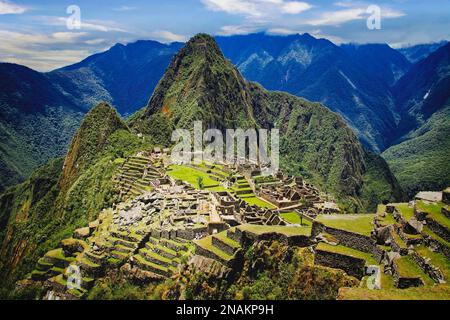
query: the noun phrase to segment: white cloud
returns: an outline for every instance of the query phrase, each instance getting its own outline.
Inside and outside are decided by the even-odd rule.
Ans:
[[[91,39],[83,42],[89,45],[97,45],[105,43],[109,40],[106,39],[99,38],[95,39]]]
[[[304,2],[290,1],[292,2],[287,2],[282,5],[281,10],[283,13],[292,14],[298,14],[302,12],[306,11],[312,8],[313,7],[309,4]]]
[[[326,39],[334,43],[339,45],[340,44],[348,42],[348,41],[343,39],[343,38],[337,36],[321,33],[323,32],[319,29],[317,30],[310,31],[310,34],[314,36],[315,38],[320,39]]]
[[[27,11],[27,8],[13,3],[8,1],[0,0],[0,14],[21,14]]]
[[[279,35],[285,35],[300,34],[301,32],[299,31],[286,28],[270,28],[272,29],[268,29],[267,32],[268,34]]]
[[[152,33],[151,31],[150,36],[157,40],[164,42],[183,42],[187,40],[187,36],[173,33],[173,32],[166,30],[158,30],[153,32]]]
[[[132,11],[137,9],[137,7],[131,6],[127,6],[126,5],[113,9],[115,11],[120,11],[118,12],[123,11],[121,12],[126,11]]]
[[[304,23],[315,26],[322,25],[340,25],[340,24],[355,20],[364,19],[365,14],[367,10],[360,8],[351,8],[353,9],[348,9],[328,12],[322,13],[318,18],[309,20]]]
[[[116,24],[115,22],[98,20],[87,20],[81,19],[81,28],[77,31],[89,31],[112,32],[128,32],[126,30]],[[45,25],[67,27],[67,22],[69,18],[64,17],[44,16],[40,16],[33,19],[40,21]]]
[[[335,6],[344,7],[352,7],[353,5],[354,4],[350,1],[339,1],[334,3]]]
[[[218,35],[228,36],[229,35],[238,35],[247,34],[258,31],[257,27],[241,25],[229,25],[225,26],[222,26],[219,32],[218,31]]]
[[[304,21],[304,24],[316,26],[320,26],[333,25],[337,26],[351,21],[366,19],[370,15],[366,12],[367,8],[363,7],[354,7],[350,8],[341,10],[325,12],[322,13],[316,18]],[[381,8],[381,19],[385,18],[387,19],[392,18],[396,18],[401,17],[406,15],[403,12],[388,8]]]
[[[388,8],[382,8],[381,10],[381,14],[382,18],[397,18],[402,17],[406,15],[405,13],[400,11]]]
[[[313,7],[311,5],[305,2],[280,0],[202,0],[207,9],[218,12],[224,12],[235,15],[242,15],[248,18],[252,19],[264,17],[271,17],[275,15],[290,14],[298,14],[308,10]]]
[[[27,33],[4,30],[0,30],[0,43],[2,44],[0,52],[0,61],[5,62],[16,63],[28,66],[39,71],[47,71],[80,61],[88,56],[91,52],[85,48],[78,46],[88,34],[83,32],[58,32],[47,35],[40,33]]]

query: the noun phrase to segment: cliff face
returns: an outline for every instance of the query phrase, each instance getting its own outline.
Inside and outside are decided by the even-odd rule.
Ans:
[[[399,186],[382,159],[376,156],[369,157],[356,137],[340,116],[330,111],[324,106],[285,93],[268,91],[256,84],[245,81],[236,68],[224,57],[213,38],[207,35],[201,34],[191,39],[173,59],[164,76],[159,83],[147,107],[130,124],[135,130],[159,137],[157,142],[169,145],[171,131],[176,128],[192,128],[195,120],[203,121],[204,128],[217,128],[223,130],[229,128],[280,128],[281,168],[290,173],[303,175],[326,190],[336,195],[353,210],[373,209],[372,198],[379,202],[397,200],[401,192],[394,192]],[[388,192],[381,198],[362,190],[373,183],[373,179],[387,187]],[[369,167],[380,175],[367,175]]]

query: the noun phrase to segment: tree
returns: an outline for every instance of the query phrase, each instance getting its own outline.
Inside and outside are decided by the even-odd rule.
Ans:
[[[204,189],[203,177],[199,176],[198,178],[197,176],[197,182],[199,189]]]

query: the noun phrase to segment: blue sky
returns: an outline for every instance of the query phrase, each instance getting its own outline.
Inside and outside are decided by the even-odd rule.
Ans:
[[[106,50],[117,42],[126,43],[141,39],[153,39],[163,42],[184,41],[198,32],[204,32],[216,35],[244,34],[263,31],[273,34],[309,33],[316,37],[326,38],[336,43],[356,42],[361,43],[385,42],[395,47],[450,39],[450,0],[424,0],[359,1],[337,0],[333,1],[255,0],[91,0],[42,0],[38,1],[20,0],[0,0],[0,61],[23,64],[40,71],[46,71],[76,62],[94,53]],[[71,29],[67,28],[67,8],[71,5],[76,5],[80,8],[81,18],[81,29]],[[367,18],[371,15],[366,11],[370,5],[376,5],[381,11],[381,30],[371,30],[367,28]]]

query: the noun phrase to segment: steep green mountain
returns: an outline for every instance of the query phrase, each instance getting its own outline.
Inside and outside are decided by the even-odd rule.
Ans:
[[[1,63],[0,70],[0,192],[9,186],[20,182],[31,174],[35,168],[64,153],[82,115],[81,110],[56,89],[52,83],[42,74],[20,65]]]
[[[419,190],[440,190],[450,183],[450,169],[448,165],[450,158],[450,137],[449,133],[450,125],[450,43],[435,51],[427,58],[414,65],[410,71],[394,86],[393,90],[402,119],[399,125],[397,143],[383,153],[383,157],[388,161],[401,184],[410,195]]]
[[[416,194],[418,191],[425,190],[437,191],[442,189],[450,183],[450,171],[449,167],[450,159],[450,108],[447,103],[447,107],[442,110],[437,112],[419,128],[409,133],[405,138],[406,140],[387,149],[382,155],[389,164],[390,168],[397,178],[401,186],[410,197]]]
[[[312,103],[285,93],[267,91],[260,86],[244,80],[237,69],[224,57],[216,43],[210,36],[201,34],[191,39],[181,51],[175,56],[166,73],[159,83],[146,109],[130,122],[133,129],[157,138],[155,142],[169,144],[171,131],[175,128],[192,128],[194,120],[202,120],[205,128],[241,128],[258,127],[267,128],[278,127],[281,132],[280,150],[282,154],[282,167],[291,173],[301,174],[330,192],[335,194],[353,210],[365,208],[373,209],[373,203],[392,200],[401,198],[401,191],[392,175],[382,159],[366,152],[342,118],[318,103]],[[387,191],[380,198],[372,191],[380,187]]]
[[[150,147],[130,131],[114,109],[102,102],[88,113],[73,139],[66,157],[55,160],[38,170],[24,182],[8,189],[0,197],[0,220],[1,226],[0,241],[1,245],[0,268],[2,275],[1,285],[6,288],[18,276],[22,276],[29,271],[36,259],[45,252],[57,245],[60,240],[72,234],[73,230],[84,225],[95,218],[102,209],[111,206],[116,196],[112,184],[112,174],[120,163],[119,158]]]
[[[338,46],[325,39],[317,39],[308,34],[284,36],[274,36],[261,33],[257,34],[216,38],[226,57],[230,59],[248,80],[258,82],[270,90],[280,90],[324,104],[333,111],[339,113],[354,130],[364,145],[375,151],[381,151],[390,145],[391,137],[395,132],[397,115],[392,97],[389,90],[391,84],[408,70],[409,62],[396,51],[386,45],[352,45]]]

